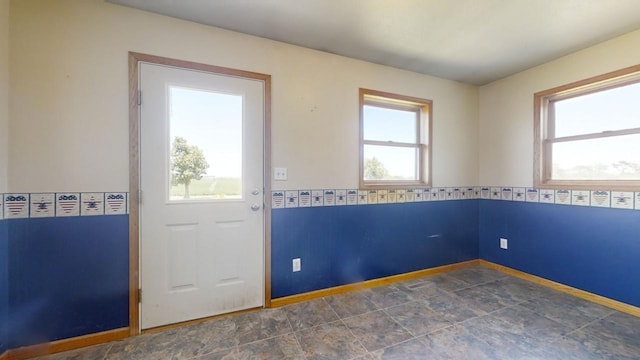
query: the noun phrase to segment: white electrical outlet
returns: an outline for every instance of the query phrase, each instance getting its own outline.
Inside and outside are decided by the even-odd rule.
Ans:
[[[508,249],[508,239],[504,238],[500,238],[500,248],[503,249]]]
[[[287,168],[283,168],[278,167],[274,168],[274,180],[287,180]]]
[[[301,271],[301,260],[300,258],[296,258],[292,260],[292,270],[293,272],[297,272]]]

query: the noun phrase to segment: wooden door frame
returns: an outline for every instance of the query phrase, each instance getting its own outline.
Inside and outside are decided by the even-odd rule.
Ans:
[[[145,54],[133,52],[129,52],[129,198],[129,335],[134,336],[140,334],[139,292],[140,286],[139,278],[140,274],[139,202],[140,186],[140,129],[139,106],[139,66],[141,62],[175,67],[262,81],[264,85],[264,146],[263,150],[264,170],[263,178],[264,188],[263,194],[264,200],[264,277],[264,307],[270,307],[271,303],[271,189],[270,179],[271,159],[271,75],[264,74],[192,62]]]

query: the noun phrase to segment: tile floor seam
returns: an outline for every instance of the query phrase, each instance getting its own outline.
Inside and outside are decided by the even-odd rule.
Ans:
[[[293,330],[290,332],[269,336],[255,340],[249,342],[243,343],[236,345],[237,346],[244,346],[254,344],[261,341],[268,340],[280,337],[287,335],[293,334],[296,332]]]
[[[392,320],[397,324],[410,335],[415,338],[416,337],[419,335],[414,335],[409,329],[405,327],[400,323],[391,315],[386,311],[388,309],[386,308],[381,310]]]
[[[459,325],[464,327],[464,326],[468,325],[468,323],[483,317],[489,317],[503,323],[505,323],[506,322],[502,319],[493,315],[493,314],[497,312],[505,309],[510,307],[512,306],[508,306],[496,310],[490,313],[485,313],[484,315],[480,315],[475,317],[469,318],[459,322],[454,323],[454,325]]]
[[[487,345],[488,347],[492,348],[491,344],[485,340],[479,337],[472,332],[467,328],[464,326],[460,325],[471,337],[475,339],[475,340]]]
[[[595,320],[599,321],[602,320],[603,320],[607,318],[616,314],[616,312],[612,312],[614,313],[610,313]]]
[[[301,330],[297,331],[293,331],[295,332],[293,334],[302,351],[303,356],[306,360],[306,355],[304,351],[304,349],[302,349],[302,345],[299,336],[300,336],[299,334]]]
[[[377,311],[384,310],[383,308],[377,308],[377,309],[354,315],[350,315],[345,317],[339,317],[340,319],[347,320],[356,317],[364,315],[370,314]]]
[[[284,314],[290,329],[295,333],[296,330],[295,330],[287,312],[286,312],[283,307],[282,311]]]
[[[611,314],[602,318],[596,319],[593,320],[568,333],[565,335],[570,335],[574,333],[582,330],[590,326],[591,325],[596,323],[602,320],[611,315]]]
[[[421,301],[417,300],[411,300],[411,301],[404,303],[391,305],[381,309],[381,310],[385,310],[385,311],[389,309],[405,305],[412,303],[421,303]]]
[[[458,325],[458,323],[449,322],[450,324],[444,327],[438,329],[432,330],[422,335],[418,336],[415,337],[417,338],[421,338],[427,336],[436,332],[445,330]]]
[[[553,322],[562,326],[569,327],[560,321],[559,320],[548,317],[546,314],[542,314],[537,312],[533,310],[518,304],[518,306],[519,306],[534,314],[541,316]]]
[[[287,322],[292,330],[293,331],[295,332],[296,331],[293,326],[293,324],[286,309],[289,306],[284,306],[286,307],[282,307],[282,311],[283,311],[287,320]]]
[[[410,338],[381,348],[375,350],[374,352],[383,351],[386,349],[396,346],[397,346],[410,341],[417,340],[423,343],[420,339],[420,337],[424,337],[426,335],[422,335],[420,336],[413,336]],[[373,352],[367,352],[370,354],[373,356]]]
[[[302,329],[300,330],[294,330],[290,333],[279,335],[282,336],[283,336],[291,334],[295,338],[298,349],[299,349],[302,356],[305,360],[308,359],[303,348],[298,335],[301,332],[308,329]]]
[[[108,348],[104,355],[102,359],[105,360],[107,360],[108,356],[114,345],[113,344],[112,342],[111,344],[109,344]]]
[[[509,307],[514,307],[519,306],[529,309],[526,307],[521,305],[530,301],[531,300],[536,300],[534,299],[526,299],[528,300],[524,300],[520,301],[508,306]]]
[[[494,280],[490,280],[474,283],[468,283],[471,285],[468,287],[473,287],[478,286],[485,285],[490,283],[499,281],[501,279],[492,279]]]
[[[506,305],[502,307],[497,309],[490,312],[488,312],[484,315],[490,315],[499,311],[519,305],[520,304],[514,304],[512,305]]]
[[[303,358],[303,359],[307,360],[308,359],[298,337],[294,331],[293,335],[296,340],[296,343],[301,354]]]
[[[537,336],[529,332],[526,331],[522,334],[527,338],[529,338],[538,341],[548,342],[552,343],[562,339],[565,336],[571,332],[565,333],[567,334],[558,335],[557,338],[549,339],[544,339]],[[550,319],[543,315],[535,313],[529,309],[526,309],[534,314],[542,317],[553,322],[554,323],[559,325],[565,328],[570,329],[560,322],[552,319]],[[505,319],[493,316],[494,319],[508,325],[511,325],[511,323]],[[513,305],[516,306],[518,305]]]
[[[392,285],[384,285],[386,286],[381,286],[377,288],[388,287],[394,290],[390,291],[390,293],[396,292],[400,292],[406,295],[407,295],[407,301],[396,303],[392,306],[396,306],[408,303],[408,302],[415,301],[414,299],[410,298],[409,294],[401,289],[397,288]],[[385,307],[383,303],[381,303],[377,302],[370,297],[372,296],[365,295],[370,301],[380,309],[386,308]]]
[[[469,318],[462,320],[458,321],[446,319],[454,325],[462,322],[468,320],[474,319],[483,316],[488,315],[488,313],[487,312],[480,309],[476,310],[481,312],[481,314],[473,316]],[[473,311],[473,308],[468,304],[461,299],[462,307]],[[425,304],[425,306],[433,312],[438,313],[443,313],[435,309],[428,305],[430,304]]]
[[[568,334],[573,332],[576,330],[582,329],[592,323],[604,319],[602,318],[597,318],[594,320],[590,321],[583,325],[576,328],[569,328],[572,330],[567,333]],[[547,316],[547,314],[534,311],[530,309],[528,310],[530,310],[536,314],[544,317],[545,318],[560,324],[564,325],[560,320],[551,318],[552,317]]]
[[[322,323],[317,324],[309,327],[305,327],[297,330],[294,330],[295,333],[313,329],[326,325],[338,322],[338,321],[343,320],[339,318],[334,320]]]
[[[367,354],[371,353],[369,351],[364,345],[361,341],[355,334],[349,326],[345,323],[343,319],[339,319],[342,323],[353,337],[354,337],[360,346],[365,350],[366,354]],[[365,356],[363,355],[358,355],[361,356]]]
[[[474,284],[472,285],[466,286],[455,290],[455,291],[459,291],[467,289],[473,288],[478,286],[478,284]]]
[[[331,309],[335,316],[339,319],[341,319],[340,315],[339,315],[331,305],[326,299],[327,299],[327,297],[323,297],[322,299],[327,306]]]
[[[208,355],[216,352],[217,351],[225,350],[229,349],[229,350],[233,349],[233,352],[238,353],[237,345],[232,346],[234,347],[222,348],[217,348],[205,353],[200,354],[192,356],[186,358],[184,359],[189,360],[198,359]],[[170,354],[172,355],[171,359],[175,359],[175,353]]]

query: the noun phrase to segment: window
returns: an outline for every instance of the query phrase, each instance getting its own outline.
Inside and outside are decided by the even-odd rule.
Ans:
[[[172,202],[229,200],[242,199],[243,169],[243,108],[244,100],[242,95],[216,92],[203,89],[189,88],[170,85],[168,89],[169,123],[169,136],[167,140],[170,145],[168,176],[168,199]]]
[[[640,185],[640,105],[640,65],[537,93],[534,97],[535,111],[535,157],[534,182],[536,186],[554,188],[596,189],[613,190],[637,189]]]
[[[429,147],[431,142],[431,101],[417,98],[364,89],[360,89],[360,188],[390,188],[412,186],[430,186],[430,162],[431,152]]]

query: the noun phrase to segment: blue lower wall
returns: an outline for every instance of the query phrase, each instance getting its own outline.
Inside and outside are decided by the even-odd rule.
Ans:
[[[275,298],[428,268],[480,258],[637,306],[640,302],[637,281],[640,277],[640,211],[490,200],[465,200],[461,201],[440,201],[370,205],[277,209],[272,212],[272,297]],[[0,353],[7,349],[72,337],[128,326],[128,215],[62,217],[0,220]],[[293,273],[290,266],[293,258],[302,258],[302,271]],[[509,250],[501,250],[498,245],[498,237],[509,238]]]
[[[9,247],[7,222],[3,220],[0,220],[0,354],[1,354],[8,349],[8,321],[9,307],[8,309],[9,294],[8,251]]]
[[[640,306],[640,288],[638,284],[640,277],[640,211],[590,207],[586,207],[503,201],[480,200],[480,235],[479,240],[480,258],[486,260],[636,306]],[[499,250],[499,237],[506,237],[509,242],[509,250]]]
[[[9,349],[128,326],[128,215],[123,215],[109,216],[92,216],[61,218],[39,218],[7,220],[9,239],[9,307],[10,311],[9,328]]]
[[[272,215],[272,297],[276,298],[356,282],[474,259],[478,259],[478,200],[466,200],[377,205],[302,208],[273,210]],[[303,271],[292,273],[292,258],[301,258]]]
[[[0,304],[0,317],[11,333],[0,334],[0,350],[53,341],[128,326],[128,215],[96,216],[17,219],[0,221],[0,265]],[[478,200],[378,205],[283,209],[272,211],[272,293],[274,298],[478,258]],[[291,260],[294,256],[302,258],[302,272],[291,272]]]

